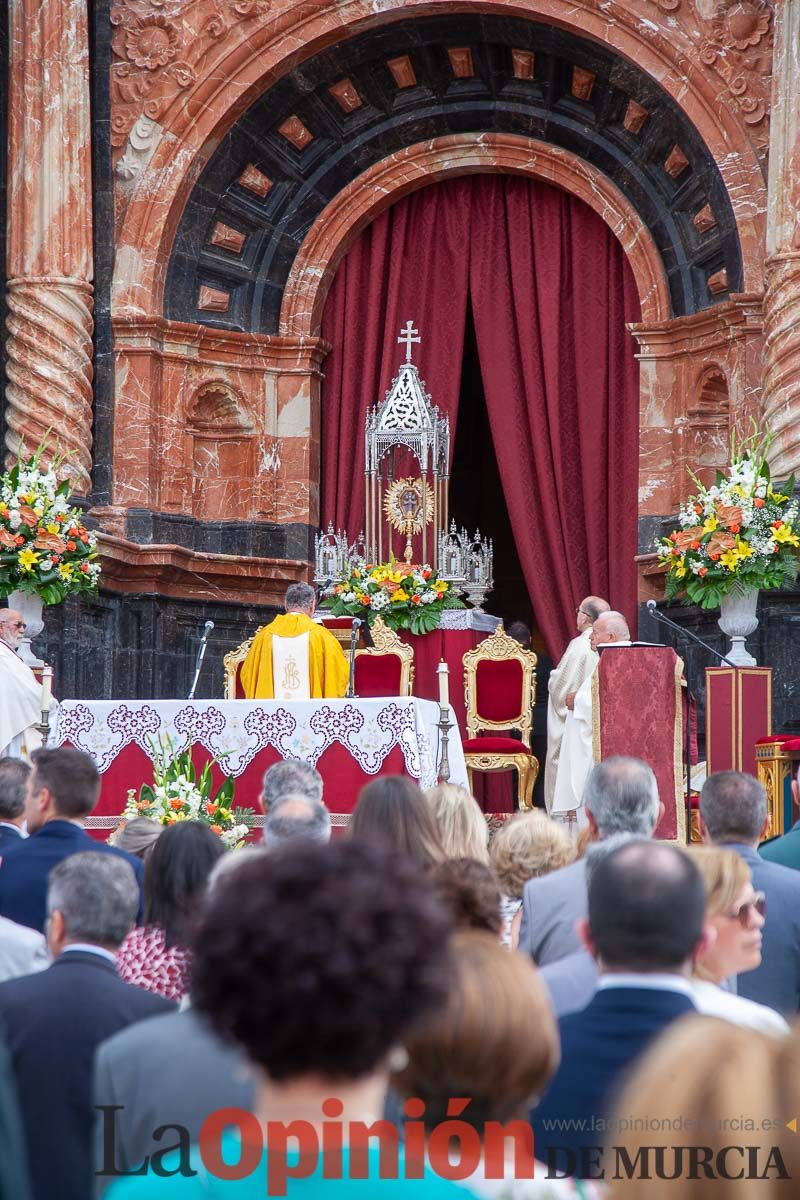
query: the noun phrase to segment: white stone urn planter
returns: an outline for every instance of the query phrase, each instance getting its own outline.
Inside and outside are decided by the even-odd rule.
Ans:
[[[731,645],[725,656],[737,666],[756,666],[756,659],[746,650],[745,639],[757,629],[759,623],[756,613],[759,591],[755,589],[744,590],[736,586],[721,600],[718,623],[723,632],[730,637]]]
[[[41,597],[26,591],[13,591],[7,597],[7,604],[9,608],[20,612],[26,624],[26,631],[18,651],[20,658],[31,667],[40,667],[45,664],[32,650],[31,641],[41,633],[44,627],[44,623],[42,619],[43,603]]]

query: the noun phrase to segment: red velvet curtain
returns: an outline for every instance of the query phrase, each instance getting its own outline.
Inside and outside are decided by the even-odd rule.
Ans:
[[[334,347],[323,366],[321,514],[323,529],[331,521],[355,538],[365,525],[364,424],[367,410],[383,398],[406,352],[396,341],[400,330],[410,318],[421,333],[422,343],[411,350],[434,403],[456,421],[468,293],[469,258],[465,250],[469,235],[470,179],[465,179],[415,192],[379,216],[354,243],[337,271],[323,314],[322,336]]]
[[[539,626],[551,652],[557,657],[574,631],[574,609],[586,593],[602,595],[634,619],[638,465],[638,372],[632,339],[624,324],[640,317],[636,286],[621,246],[601,218],[579,199],[539,181],[485,174],[431,186],[407,197],[378,218],[351,248],[335,278],[324,313],[323,335],[334,347],[325,367],[322,420],[322,518],[357,534],[364,522],[363,425],[366,409],[384,394],[400,361],[396,333],[409,317],[422,332],[423,344],[414,356],[435,402],[456,421],[467,300],[471,298],[490,425],[516,545]]]

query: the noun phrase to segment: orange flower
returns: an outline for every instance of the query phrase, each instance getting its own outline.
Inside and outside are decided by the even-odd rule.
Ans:
[[[703,509],[701,505],[697,504],[694,505],[694,510],[697,515],[701,515],[703,511]]]
[[[5,528],[0,528],[0,545],[10,548],[14,548],[17,544],[16,537]]]
[[[417,604],[421,602],[419,595],[415,595],[411,597],[412,603]]]
[[[172,798],[169,802],[171,808],[175,811],[179,811],[184,807],[184,802],[177,798]]]
[[[14,540],[17,546],[21,546],[25,543],[25,538],[21,535],[17,535]]]
[[[684,551],[688,548],[702,536],[703,531],[701,526],[694,526],[676,533],[673,538],[675,545],[680,551]]]
[[[33,509],[27,505],[21,505],[18,511],[22,522],[32,529],[36,527],[38,522],[38,519]]]
[[[88,563],[84,562],[80,564],[80,571],[85,574],[89,574],[89,567]]]
[[[69,540],[66,544],[67,550],[72,552],[76,550],[76,544],[73,540]]]
[[[40,532],[36,538],[33,544],[35,548],[48,550],[63,553],[66,548],[64,541],[57,535],[44,532]]]
[[[717,504],[716,509],[717,517],[720,523],[732,529],[734,525],[740,527],[743,517],[742,507],[738,505],[725,505]]]
[[[220,806],[216,803],[208,802],[205,806],[205,811],[208,816],[213,816],[217,811]]]
[[[735,548],[736,540],[732,534],[717,530],[712,533],[707,544],[707,549],[710,557],[718,556],[724,551]]]
[[[756,507],[760,508],[764,507],[765,502],[763,498],[755,498],[754,503]]]
[[[698,573],[700,577],[704,577],[707,573],[707,568],[705,567],[701,567],[698,572]]]
[[[215,824],[210,826],[211,831],[219,836],[223,832],[221,826]]]

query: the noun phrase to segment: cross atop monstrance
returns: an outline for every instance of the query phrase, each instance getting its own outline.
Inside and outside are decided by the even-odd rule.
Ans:
[[[414,329],[412,321],[409,320],[397,339],[398,344],[406,343],[406,363],[412,363],[411,349],[412,344],[421,344],[421,339],[418,331]]]

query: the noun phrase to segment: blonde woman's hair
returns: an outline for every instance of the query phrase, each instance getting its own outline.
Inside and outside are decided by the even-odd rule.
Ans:
[[[686,850],[701,873],[707,897],[706,917],[711,918],[730,911],[742,891],[751,880],[751,872],[746,862],[735,851],[721,847],[703,846],[691,846]]]
[[[735,1200],[757,1193],[760,1200],[795,1200],[800,1172],[800,1136],[787,1129],[787,1122],[800,1113],[800,1037],[797,1032],[780,1038],[709,1017],[691,1016],[674,1023],[641,1059],[619,1097],[603,1162],[610,1185],[606,1200],[671,1200]],[[709,1147],[715,1176],[710,1183],[703,1169],[689,1171],[689,1147]],[[756,1186],[734,1180],[739,1169],[748,1177],[750,1153],[757,1159],[756,1172],[763,1172],[769,1161],[772,1167]],[[630,1163],[641,1153],[633,1179],[620,1178],[615,1169],[623,1147]],[[717,1153],[725,1147],[745,1145],[744,1154],[730,1152],[725,1159],[729,1180],[716,1171]],[[655,1183],[654,1158],[656,1146],[663,1148],[665,1175]],[[675,1179],[668,1179],[672,1169],[677,1172],[677,1156],[683,1147],[683,1166]],[[650,1179],[643,1178],[647,1155]],[[790,1178],[777,1178],[783,1168]]]
[[[425,794],[435,817],[447,858],[470,858],[486,864],[489,860],[488,846],[489,832],[485,818],[477,802],[468,790],[456,785],[444,783],[428,790]]]
[[[735,851],[715,846],[690,846],[684,851],[691,857],[701,874],[706,894],[706,920],[730,911],[744,888],[752,879],[750,869],[744,860]],[[693,969],[694,975],[701,979],[715,982],[713,975],[700,961],[695,961]]]
[[[571,841],[565,830],[539,809],[517,814],[502,825],[493,838],[490,855],[491,862],[503,894],[514,899],[521,898],[525,884],[531,879],[547,874],[573,861],[575,854]]]

